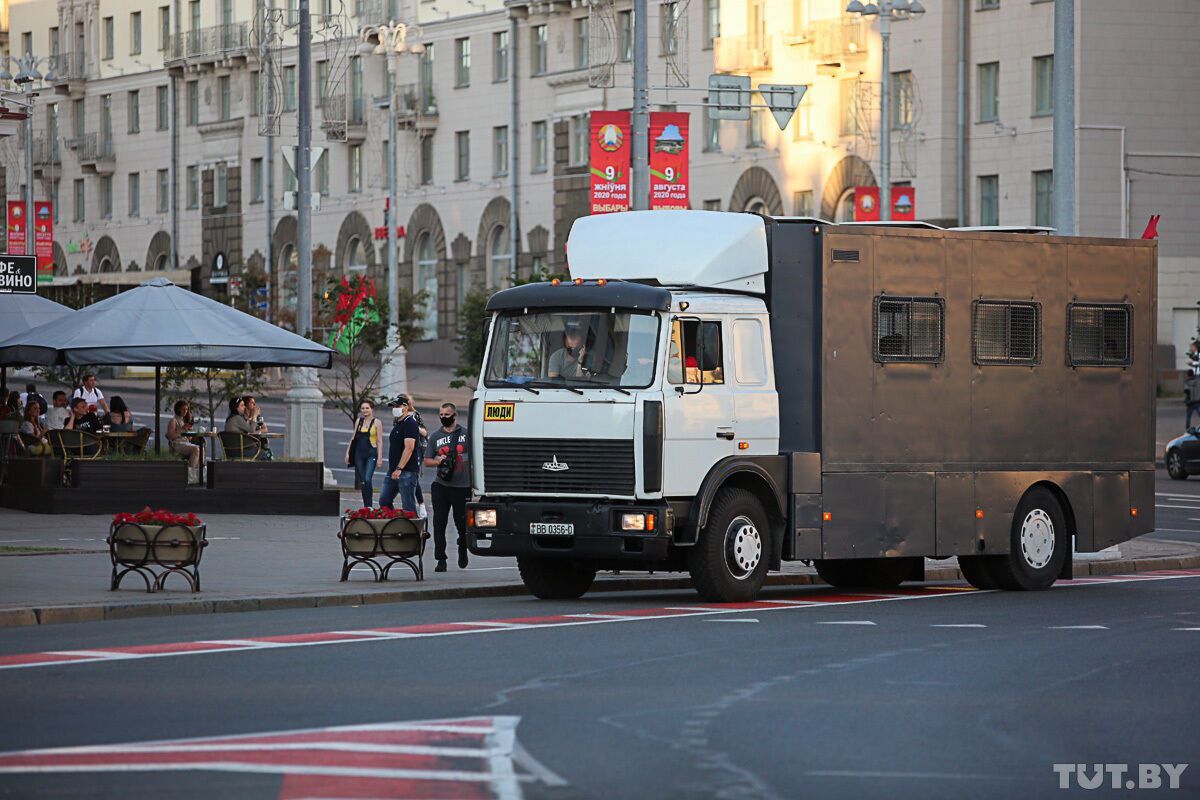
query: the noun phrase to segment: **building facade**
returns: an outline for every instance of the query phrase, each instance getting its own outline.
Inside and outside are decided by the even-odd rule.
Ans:
[[[550,0],[314,0],[313,146],[325,148],[312,173],[320,208],[313,213],[314,268],[323,276],[364,273],[384,282],[387,244],[373,235],[384,223],[389,138],[397,141],[401,286],[426,297],[426,341],[411,348],[413,361],[452,362],[462,300],[473,285],[503,286],[514,275],[566,270],[564,243],[573,219],[588,212],[588,112],[629,107],[633,24],[627,0],[595,4]],[[295,306],[295,218],[288,199],[296,186],[284,151],[297,141],[296,0],[12,0],[9,52],[57,56],[56,76],[40,96],[34,135],[35,195],[56,202],[55,283],[138,283],[149,270],[223,298],[233,289],[213,267],[228,264],[230,275],[269,275],[270,290],[261,297],[275,320],[288,325]],[[878,184],[881,66],[878,22],[844,13],[841,0],[650,0],[651,107],[690,112],[692,207],[846,219],[853,215],[853,187]],[[891,180],[915,188],[917,217],[942,224],[1051,225],[1053,3],[1038,0],[933,0],[924,16],[894,20],[891,27]],[[1081,235],[1138,236],[1151,213],[1162,213],[1159,342],[1183,348],[1200,324],[1200,230],[1192,223],[1200,209],[1200,25],[1186,0],[1163,0],[1148,11],[1112,0],[1076,2],[1077,230]],[[765,109],[754,109],[749,122],[709,121],[704,107],[708,77],[713,72],[749,74],[755,83],[803,83],[809,92],[784,131]],[[398,56],[399,125],[389,131],[387,58],[359,45],[363,27],[401,19],[425,51]],[[23,181],[22,150],[12,147],[4,163],[7,191],[14,200]]]

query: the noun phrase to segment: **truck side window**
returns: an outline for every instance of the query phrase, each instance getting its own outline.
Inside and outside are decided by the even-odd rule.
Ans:
[[[689,319],[677,319],[672,322],[671,343],[667,373],[668,381],[673,384],[711,385],[724,383],[721,326],[720,322]]]
[[[1131,364],[1132,306],[1128,304],[1070,303],[1068,307],[1068,345],[1069,359],[1072,366],[1127,366]]]
[[[1022,365],[1033,365],[1041,362],[1041,307],[1039,303],[1022,301],[986,300],[980,299],[973,303],[973,347],[974,363],[981,365],[1001,364]]]
[[[878,362],[939,362],[943,360],[944,342],[944,299],[935,297],[903,297],[877,296],[875,300],[874,317],[874,359]]]

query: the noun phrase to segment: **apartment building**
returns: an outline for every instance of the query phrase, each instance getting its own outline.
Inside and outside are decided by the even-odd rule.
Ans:
[[[398,142],[402,285],[428,295],[426,341],[411,349],[415,362],[452,360],[461,299],[473,284],[503,285],[513,273],[565,269],[564,243],[572,221],[587,210],[588,112],[629,107],[633,21],[627,0],[594,4],[533,0],[314,0],[314,145],[325,149],[312,174],[321,207],[313,213],[314,266],[322,274],[364,273],[384,281],[387,249],[372,234],[383,221],[389,137]],[[284,204],[295,183],[282,151],[296,141],[296,0],[272,0],[266,28],[262,3],[238,0],[12,0],[11,53],[59,54],[55,81],[42,93],[35,122],[35,194],[56,200],[55,282],[138,283],[149,270],[221,297],[229,286],[210,280],[218,254],[237,272],[269,270],[274,318],[287,325],[295,302],[295,215]],[[843,218],[853,216],[853,187],[876,185],[879,161],[880,42],[877,22],[844,13],[841,0],[650,0],[652,108],[690,112],[692,207]],[[891,27],[891,182],[915,187],[917,218],[948,224],[1050,225],[1053,3],[1040,0],[930,0],[924,16],[894,20]],[[1148,11],[1111,0],[1076,2],[1077,230],[1082,235],[1139,235],[1150,213],[1161,213],[1160,342],[1183,344],[1200,323],[1200,233],[1191,222],[1200,210],[1200,58],[1200,27],[1186,0],[1163,0]],[[766,109],[754,109],[749,122],[708,121],[702,106],[712,72],[750,74],[755,83],[807,83],[810,91],[786,129],[780,131]],[[386,58],[358,45],[361,29],[391,19],[407,22],[425,51],[398,59],[399,126],[388,131]],[[24,172],[14,147],[4,162],[7,193],[16,198]],[[510,225],[513,196],[517,203],[516,255]],[[957,120],[964,110],[961,153]]]

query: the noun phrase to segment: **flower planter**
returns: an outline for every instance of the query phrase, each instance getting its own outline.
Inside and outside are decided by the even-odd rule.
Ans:
[[[132,571],[143,578],[148,592],[155,592],[164,588],[166,578],[173,573],[184,577],[193,593],[200,591],[199,564],[207,543],[205,525],[153,521],[139,522],[121,518],[133,515],[118,515],[111,526],[107,541],[112,562],[111,590],[117,590],[123,578]]]
[[[347,515],[342,518],[338,537],[341,543],[343,558],[341,581],[346,581],[353,567],[365,564],[370,568],[377,583],[386,580],[392,566],[401,562],[409,567],[418,581],[423,580],[423,569],[422,558],[425,542],[430,535],[425,531],[424,521],[399,517],[387,519],[371,519]]]

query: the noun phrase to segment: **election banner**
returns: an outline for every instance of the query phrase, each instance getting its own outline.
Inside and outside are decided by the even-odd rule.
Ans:
[[[630,113],[618,111],[593,111],[590,115],[590,213],[595,214],[627,211],[630,207]]]
[[[689,114],[685,112],[651,112],[649,134],[650,195],[649,208],[654,209],[689,209]]]
[[[892,187],[891,194],[891,219],[897,221],[916,221],[915,206],[915,188],[910,186],[903,187]]]
[[[26,234],[25,205],[23,201],[17,200],[9,200],[7,204],[7,234],[8,254],[13,255],[24,255],[26,248]]]
[[[38,282],[43,283],[53,282],[53,210],[51,201],[35,201],[34,207],[35,243],[35,252],[37,260]]]
[[[860,222],[869,221],[879,221],[881,217],[879,205],[880,191],[879,186],[857,186],[854,190],[855,207],[854,212],[854,221]]]

